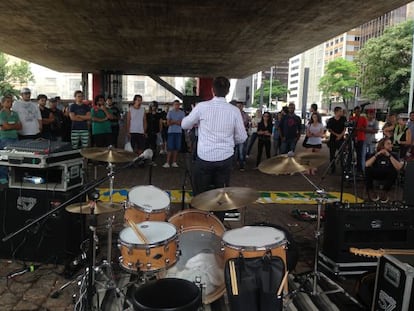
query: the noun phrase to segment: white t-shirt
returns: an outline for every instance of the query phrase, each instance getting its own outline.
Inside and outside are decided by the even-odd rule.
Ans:
[[[42,119],[40,110],[37,103],[29,101],[24,101],[18,100],[13,103],[12,110],[18,113],[22,125],[22,129],[17,132],[21,135],[36,135],[40,133],[39,123]]]
[[[312,124],[314,123],[308,125],[309,132],[315,135],[319,135],[323,129],[323,125],[321,123],[315,124]],[[318,145],[322,144],[322,137],[310,136],[309,138],[308,136],[307,144],[312,145]]]

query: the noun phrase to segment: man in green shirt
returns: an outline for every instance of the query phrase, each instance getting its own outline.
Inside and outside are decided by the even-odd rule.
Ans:
[[[13,99],[12,95],[5,95],[1,100],[2,108],[0,112],[0,149],[4,149],[7,145],[18,140],[18,135],[17,130],[21,130],[22,126],[17,113],[11,110]],[[7,167],[1,165],[0,170],[0,183],[7,183]]]

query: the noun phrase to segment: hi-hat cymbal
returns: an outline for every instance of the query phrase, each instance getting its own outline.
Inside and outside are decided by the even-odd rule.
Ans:
[[[118,149],[110,147],[93,147],[91,148],[87,148],[81,149],[80,153],[81,153],[83,157],[94,160],[111,163],[118,163],[131,162],[137,158],[137,154],[133,152],[127,151],[122,149]]]
[[[243,207],[247,204],[253,203],[260,197],[259,193],[255,190],[250,188],[244,187],[228,187],[222,188],[215,189],[201,193],[193,198],[191,201],[191,206],[200,210],[209,211],[226,211]]]
[[[119,203],[103,202],[98,201],[94,210],[94,214],[98,214],[113,213],[118,211],[122,209],[122,204]],[[83,203],[78,203],[70,205],[66,207],[66,210],[71,213],[88,214],[92,213],[91,212],[90,208],[90,204],[93,204],[93,202],[81,202]]]
[[[279,175],[280,174],[292,174],[302,172],[307,170],[311,168],[314,168],[324,163],[325,159],[323,155],[318,153],[300,153],[296,155],[292,154],[285,154],[274,157],[266,160],[261,163],[258,168],[263,173]]]

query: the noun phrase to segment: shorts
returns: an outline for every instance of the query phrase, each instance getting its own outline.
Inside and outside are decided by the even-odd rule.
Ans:
[[[320,149],[322,148],[322,144],[314,145],[308,144],[304,144],[304,147],[307,148]]]
[[[168,133],[167,142],[167,150],[170,151],[180,151],[181,149],[182,137],[182,133]]]

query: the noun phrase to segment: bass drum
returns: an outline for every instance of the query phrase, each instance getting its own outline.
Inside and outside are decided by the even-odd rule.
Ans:
[[[225,230],[224,226],[217,217],[210,213],[196,210],[185,210],[171,217],[168,221],[177,227],[178,232],[179,250],[180,256],[175,266],[167,270],[165,277],[182,279],[201,284],[203,289],[202,298],[204,304],[210,304],[222,296],[225,292],[224,271],[224,264],[223,255],[221,249],[221,238]]]

